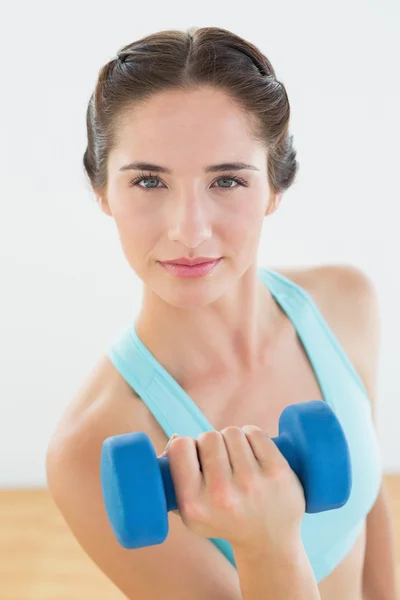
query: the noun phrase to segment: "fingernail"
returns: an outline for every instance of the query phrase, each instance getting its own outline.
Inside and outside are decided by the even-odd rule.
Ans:
[[[169,439],[165,448],[161,456],[165,456],[169,447],[170,444],[172,440],[180,436],[176,433],[174,433]]]

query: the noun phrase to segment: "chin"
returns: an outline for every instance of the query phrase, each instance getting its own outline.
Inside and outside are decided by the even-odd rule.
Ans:
[[[187,280],[177,278],[172,285],[167,287],[163,286],[152,286],[153,292],[157,294],[163,301],[170,305],[180,309],[187,310],[202,308],[214,303],[223,295],[223,291],[215,285],[213,289],[206,285],[206,281],[201,279],[195,280]],[[190,290],[188,286],[188,282],[191,287]],[[208,279],[208,284],[212,283]]]

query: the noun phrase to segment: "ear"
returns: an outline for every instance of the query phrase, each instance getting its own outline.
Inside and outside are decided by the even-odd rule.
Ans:
[[[113,215],[109,206],[107,199],[102,197],[103,196],[97,196],[98,202],[102,211],[108,216],[112,217]]]
[[[107,215],[112,217],[113,215],[110,209],[107,198],[105,194],[105,191],[98,188],[92,185],[92,190],[103,213]]]
[[[266,216],[274,213],[278,208],[281,202],[283,196],[283,192],[279,193],[275,193],[277,194],[272,193],[270,197],[269,203],[267,209],[265,213]]]

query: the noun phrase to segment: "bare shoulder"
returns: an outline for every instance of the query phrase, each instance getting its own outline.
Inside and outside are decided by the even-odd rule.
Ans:
[[[240,600],[240,588],[236,570],[209,540],[197,536],[184,525],[179,515],[169,513],[169,537],[161,544],[129,551],[118,544],[110,526],[103,501],[100,476],[100,464],[102,444],[107,437],[140,430],[149,436],[158,456],[164,450],[167,438],[146,406],[121,378],[106,355],[99,361],[80,387],[66,409],[55,430],[47,450],[46,469],[48,487],[54,501],[75,538],[90,558],[101,570],[124,594],[128,599],[155,600],[162,598],[166,600],[189,598],[196,600]]]
[[[165,436],[159,425],[140,398],[113,365],[107,355],[103,355],[93,367],[76,391],[63,413],[54,431],[48,448],[61,448],[65,444],[69,444],[71,439],[80,439],[80,452],[87,451],[98,453],[105,437],[125,433],[136,430],[144,431],[153,437],[157,451],[162,446]]]
[[[350,359],[364,383],[372,399],[376,382],[376,370],[380,338],[380,315],[378,291],[373,281],[362,269],[350,264],[329,264],[298,268],[279,268],[273,269],[300,286],[309,293],[317,305],[321,313]]]
[[[272,269],[303,287],[317,299],[325,302],[331,298],[332,304],[336,304],[339,298],[352,301],[357,300],[362,302],[376,298],[376,288],[370,277],[360,268],[350,264],[323,264],[315,266],[275,268]],[[336,297],[332,298],[333,293]]]

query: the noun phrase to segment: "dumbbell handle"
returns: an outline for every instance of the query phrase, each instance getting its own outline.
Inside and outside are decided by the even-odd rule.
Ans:
[[[157,458],[164,486],[167,509],[166,511],[179,510],[176,497],[174,486],[170,469],[168,456],[165,457]],[[293,471],[294,471],[303,485],[301,477],[301,466],[296,453],[295,449],[287,435],[283,434],[271,439],[276,445],[288,462]]]

